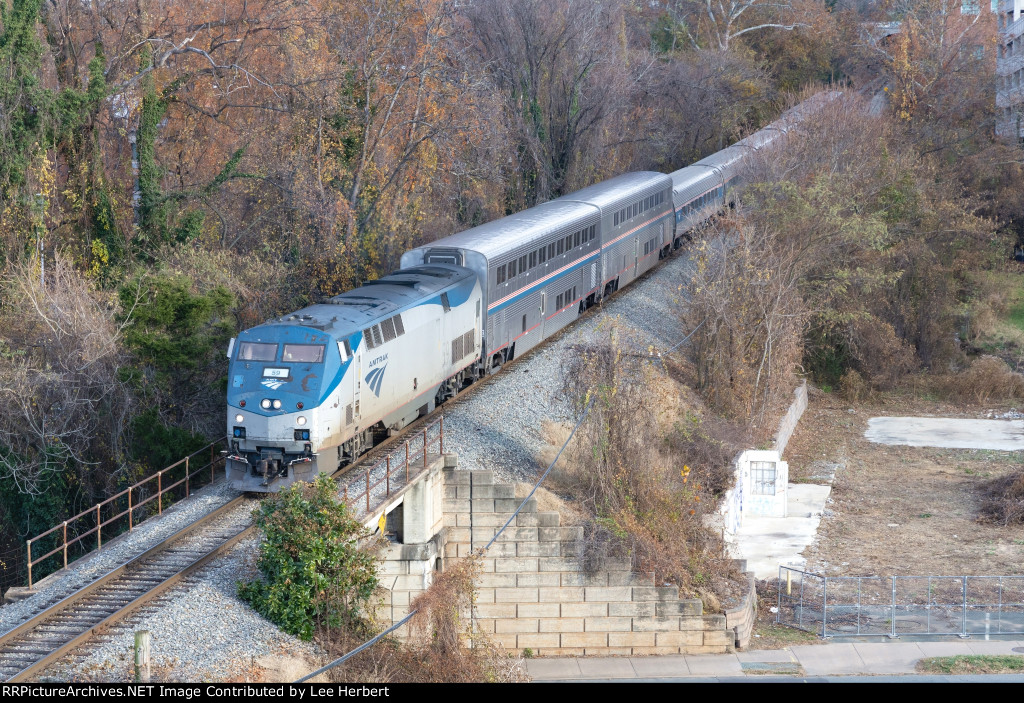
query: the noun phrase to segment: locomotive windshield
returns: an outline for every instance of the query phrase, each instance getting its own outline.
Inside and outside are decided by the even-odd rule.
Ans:
[[[264,343],[242,342],[239,347],[237,359],[245,361],[275,361],[277,353],[277,344],[271,343]]]
[[[325,345],[307,345],[285,344],[282,361],[291,362],[319,363],[323,361]]]

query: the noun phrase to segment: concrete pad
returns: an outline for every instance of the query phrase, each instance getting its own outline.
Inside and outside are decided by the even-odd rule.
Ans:
[[[871,673],[884,674],[891,674],[914,673],[916,662],[924,657],[923,653],[917,643],[912,642],[906,643],[889,642],[885,643],[866,643],[853,645],[866,667],[864,671]]]
[[[794,663],[797,661],[788,650],[782,649],[778,650],[750,650],[734,653],[740,663],[751,662],[790,663]]]
[[[585,678],[617,679],[622,678],[636,678],[637,674],[628,658],[618,657],[590,657],[583,659],[577,660],[582,674]]]
[[[735,655],[725,654],[723,655],[686,655],[686,662],[691,675],[718,676],[737,676],[743,673],[742,667]]]
[[[568,679],[583,677],[579,665],[580,660],[573,658],[535,658],[525,660],[528,674],[535,680]]]
[[[854,645],[846,643],[840,644],[829,644],[791,647],[791,651],[808,676],[856,673],[862,673],[867,670]]]
[[[787,487],[788,494],[787,505],[787,519],[803,519],[821,515],[831,491],[831,485],[824,485],[803,483],[797,484],[790,483]]]
[[[930,447],[986,449],[1011,451],[1024,449],[1024,420],[988,420],[953,418],[896,417],[876,417],[870,419],[864,437],[871,441],[880,444]]]
[[[729,554],[734,558],[747,560],[747,569],[760,579],[777,577],[780,563],[802,569],[807,561],[801,554],[814,540],[825,504],[831,489],[829,485],[799,484],[789,483],[788,516],[784,518],[745,516],[741,528],[733,535],[727,535]]]
[[[687,657],[680,655],[660,655],[662,656],[639,657],[631,657],[629,660],[638,677],[645,678],[670,677],[686,676],[691,673],[687,663]]]

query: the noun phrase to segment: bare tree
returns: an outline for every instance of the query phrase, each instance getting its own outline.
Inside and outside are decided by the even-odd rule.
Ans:
[[[728,52],[735,39],[749,33],[769,29],[793,30],[797,28],[812,26],[814,16],[825,11],[824,4],[811,0],[673,0],[666,5],[670,14],[682,28],[694,48],[706,47]]]
[[[13,483],[19,493],[30,496],[42,494],[51,475],[75,466],[84,485],[94,484],[98,477],[87,474],[104,459],[115,464],[124,460],[125,436],[133,404],[131,391],[118,375],[125,358],[120,345],[121,326],[115,321],[116,307],[96,299],[89,286],[65,257],[57,256],[48,270],[44,286],[33,266],[21,266],[4,282],[3,331],[0,341],[0,479]]]
[[[735,418],[746,420],[762,434],[768,430],[767,422],[788,392],[793,368],[799,361],[802,348],[800,341],[805,315],[799,288],[803,271],[793,246],[779,241],[769,229],[751,226],[738,219],[715,221],[693,248],[694,275],[689,284],[690,304],[685,312],[686,324],[695,334],[687,350],[696,371],[697,386],[714,406]]]
[[[592,2],[588,0],[511,0],[507,2],[475,1],[466,12],[476,38],[479,57],[505,101],[506,118],[513,131],[515,159],[519,167],[509,205],[512,210],[532,205],[590,182],[602,174],[606,153],[624,140],[626,129],[611,128],[611,116],[628,115],[636,91],[652,66],[650,57],[630,64],[622,9],[618,2]]]

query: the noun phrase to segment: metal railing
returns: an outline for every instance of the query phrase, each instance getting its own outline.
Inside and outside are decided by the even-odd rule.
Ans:
[[[438,420],[415,434],[408,440],[371,466],[366,467],[359,477],[343,481],[341,492],[343,500],[352,507],[356,515],[367,514],[380,503],[370,504],[375,498],[386,499],[399,490],[407,486],[429,467],[430,448],[436,444],[438,457],[444,453],[444,419],[443,414]],[[362,492],[352,493],[361,488]]]
[[[103,542],[103,528],[118,529],[116,523],[126,518],[129,532],[148,517],[161,514],[166,495],[183,488],[183,497],[188,497],[195,481],[209,469],[210,480],[205,485],[214,481],[217,464],[224,462],[217,449],[222,444],[226,447],[226,438],[221,438],[107,499],[26,541],[28,587],[33,588],[32,567],[59,553],[63,555],[63,568],[67,568],[69,547],[80,544],[78,558],[93,551],[85,548],[82,540],[95,533],[95,550],[101,550]],[[44,554],[33,557],[32,544],[59,532],[60,537],[57,546]],[[194,458],[209,451],[209,463],[198,468],[194,467]],[[140,515],[139,510],[156,500],[156,513],[151,507]],[[183,468],[184,473],[178,480],[173,479]],[[124,532],[122,522],[120,531],[115,532],[113,537]],[[72,536],[69,540],[69,529]]]
[[[850,636],[885,636],[896,638],[902,635],[927,636],[955,635],[960,636],[1018,634],[1024,633],[1024,576],[958,576],[826,577],[787,567],[780,567],[777,623],[816,633],[824,638]]]

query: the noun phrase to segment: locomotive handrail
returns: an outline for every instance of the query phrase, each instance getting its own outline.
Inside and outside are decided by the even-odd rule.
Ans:
[[[136,523],[144,521],[148,516],[136,521],[134,515],[135,511],[153,500],[157,500],[157,515],[162,514],[163,495],[185,484],[185,498],[190,495],[190,485],[194,476],[210,468],[210,483],[214,482],[216,465],[224,459],[216,453],[216,448],[223,443],[227,447],[227,437],[222,437],[142,480],[26,541],[27,557],[28,589],[33,587],[32,567],[57,553],[63,551],[63,567],[68,568],[68,548],[96,532],[96,550],[102,549],[102,528],[109,525],[127,515],[129,532],[133,530]],[[55,549],[33,559],[32,550],[33,543],[58,531],[62,529],[62,541]],[[68,540],[68,526],[87,516],[93,520],[92,527],[83,532],[78,532],[72,539]],[[103,518],[102,509],[127,495],[127,509]],[[186,468],[184,477],[166,486],[162,485],[164,475],[182,465]],[[133,492],[156,480],[156,492],[149,495],[140,494],[140,501],[133,504]],[[210,462],[192,471],[190,464],[192,458],[208,450],[210,454]],[[83,551],[81,557],[93,550]]]

